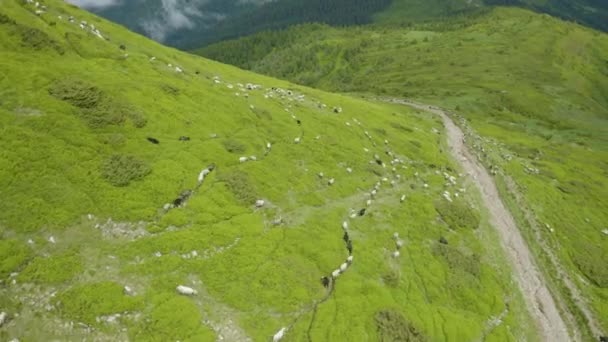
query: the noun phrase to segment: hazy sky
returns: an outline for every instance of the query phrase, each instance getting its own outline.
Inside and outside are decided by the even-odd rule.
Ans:
[[[89,8],[103,8],[111,6],[118,4],[122,0],[65,0],[68,2],[76,5],[80,7]]]

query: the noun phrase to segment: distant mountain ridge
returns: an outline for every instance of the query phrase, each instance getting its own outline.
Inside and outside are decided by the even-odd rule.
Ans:
[[[297,0],[138,0],[131,1],[111,0],[98,1],[82,0],[66,0],[86,8],[93,12],[165,44],[186,50],[193,49],[224,40],[237,38],[267,30],[281,29],[297,24],[317,22],[337,26],[361,25],[371,23],[395,23],[406,24],[436,19],[474,11],[495,5],[523,7],[593,27],[608,32],[608,2],[601,0],[550,0],[546,1],[532,0],[311,0],[307,1]]]

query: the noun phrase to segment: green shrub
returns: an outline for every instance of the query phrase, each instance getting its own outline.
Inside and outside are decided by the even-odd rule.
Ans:
[[[236,140],[232,139],[227,139],[222,142],[222,143],[224,147],[228,152],[233,153],[244,153],[246,150],[246,146],[240,142]]]
[[[97,107],[102,101],[104,94],[100,89],[93,85],[87,83],[81,80],[70,78],[65,79],[54,82],[48,90],[50,95],[56,98],[67,102],[78,108],[89,109]]]
[[[251,183],[248,175],[241,171],[235,171],[230,173],[220,175],[219,180],[225,182],[228,188],[241,203],[246,204],[254,204],[257,198],[255,189]]]
[[[24,263],[31,253],[28,247],[21,243],[15,240],[1,239],[0,242],[0,278],[5,278],[11,273],[17,270],[18,267]]]
[[[473,229],[479,228],[480,220],[480,214],[463,201],[456,201],[450,202],[446,200],[435,201],[435,208],[443,220],[449,227],[451,229],[455,230],[468,228]]]
[[[608,257],[608,249],[604,248],[592,242],[585,244],[580,244],[580,248],[574,248],[573,257],[574,262],[579,269],[592,283],[601,288],[608,288],[608,265],[605,261]]]
[[[474,254],[472,255],[466,255],[456,248],[448,245],[438,243],[433,246],[432,251],[434,255],[442,257],[447,263],[451,271],[456,271],[461,270],[470,274],[476,277],[480,276],[481,268],[481,264],[478,256]]]
[[[399,284],[400,277],[398,272],[392,270],[382,276],[385,285],[392,288],[397,288]]]
[[[70,280],[76,275],[80,273],[83,269],[80,258],[77,251],[70,251],[59,255],[48,257],[37,257],[30,262],[19,276],[20,282],[43,283],[56,284],[65,282]]]
[[[21,38],[21,46],[29,48],[36,50],[42,50],[48,48],[52,49],[61,54],[65,52],[63,48],[59,43],[54,40],[44,32],[40,30],[33,28],[23,26],[19,25],[19,30]]]
[[[123,155],[115,154],[106,159],[101,167],[101,173],[104,178],[114,186],[127,186],[131,182],[143,178],[151,172],[151,167],[144,161],[140,160],[133,156],[129,155]]]
[[[122,286],[113,282],[102,282],[98,283],[81,285],[72,288],[58,295],[55,301],[59,308],[60,313],[65,317],[92,325],[96,324],[96,317],[99,316],[138,310],[142,307],[143,301],[139,298],[125,295]]]
[[[410,342],[427,341],[426,336],[419,331],[399,312],[392,310],[383,310],[375,314],[375,321],[379,338],[378,340],[382,342],[398,342],[396,341]]]

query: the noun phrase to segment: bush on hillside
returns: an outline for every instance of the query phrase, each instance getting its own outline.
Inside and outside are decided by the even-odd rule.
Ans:
[[[453,246],[438,243],[433,246],[432,251],[435,256],[439,256],[445,260],[452,271],[460,270],[470,274],[476,277],[479,277],[481,270],[481,263],[479,258],[480,257],[474,254],[468,256]]]
[[[456,201],[450,202],[446,200],[435,201],[435,209],[440,215],[444,222],[448,225],[450,229],[456,230],[461,229],[477,229],[480,223],[480,214],[463,201]]]
[[[104,161],[101,167],[101,175],[112,185],[120,187],[129,185],[133,181],[143,178],[151,172],[151,168],[147,163],[133,156],[114,154]]]
[[[104,93],[97,87],[78,79],[67,78],[65,79],[54,82],[48,90],[50,95],[56,98],[67,102],[76,107],[83,109],[90,109],[95,108],[100,105],[104,97]]]
[[[246,146],[242,143],[237,140],[233,139],[227,139],[222,142],[222,143],[224,147],[228,152],[233,153],[244,153],[246,150]]]
[[[239,171],[236,171],[225,174],[221,174],[219,177],[220,181],[225,182],[229,190],[232,192],[239,202],[249,205],[255,203],[257,198],[255,189],[251,183],[249,177],[246,173]]]
[[[608,265],[605,261],[608,257],[608,249],[602,247],[596,243],[579,243],[580,247],[575,249],[573,257],[574,262],[579,269],[592,283],[601,288],[608,288]]]
[[[375,321],[380,342],[392,342],[396,341],[411,342],[416,342],[427,341],[427,337],[419,331],[399,312],[392,310],[383,310],[375,314]]]
[[[65,53],[65,51],[61,45],[44,32],[40,30],[33,28],[23,26],[19,26],[19,28],[21,39],[21,46],[29,48],[36,50],[42,50],[48,48],[52,49],[61,54]]]

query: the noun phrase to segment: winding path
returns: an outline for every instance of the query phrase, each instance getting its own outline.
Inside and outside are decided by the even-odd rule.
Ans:
[[[557,306],[533,257],[512,216],[500,198],[497,188],[492,178],[487,171],[475,158],[464,143],[464,135],[460,128],[450,119],[446,112],[436,107],[425,105],[404,100],[393,99],[389,101],[433,113],[441,117],[447,132],[448,145],[452,155],[474,182],[479,189],[484,203],[490,214],[490,222],[497,230],[502,244],[513,267],[515,278],[521,290],[530,313],[537,323],[542,341],[571,341],[577,339],[570,336],[566,323],[561,317]]]

